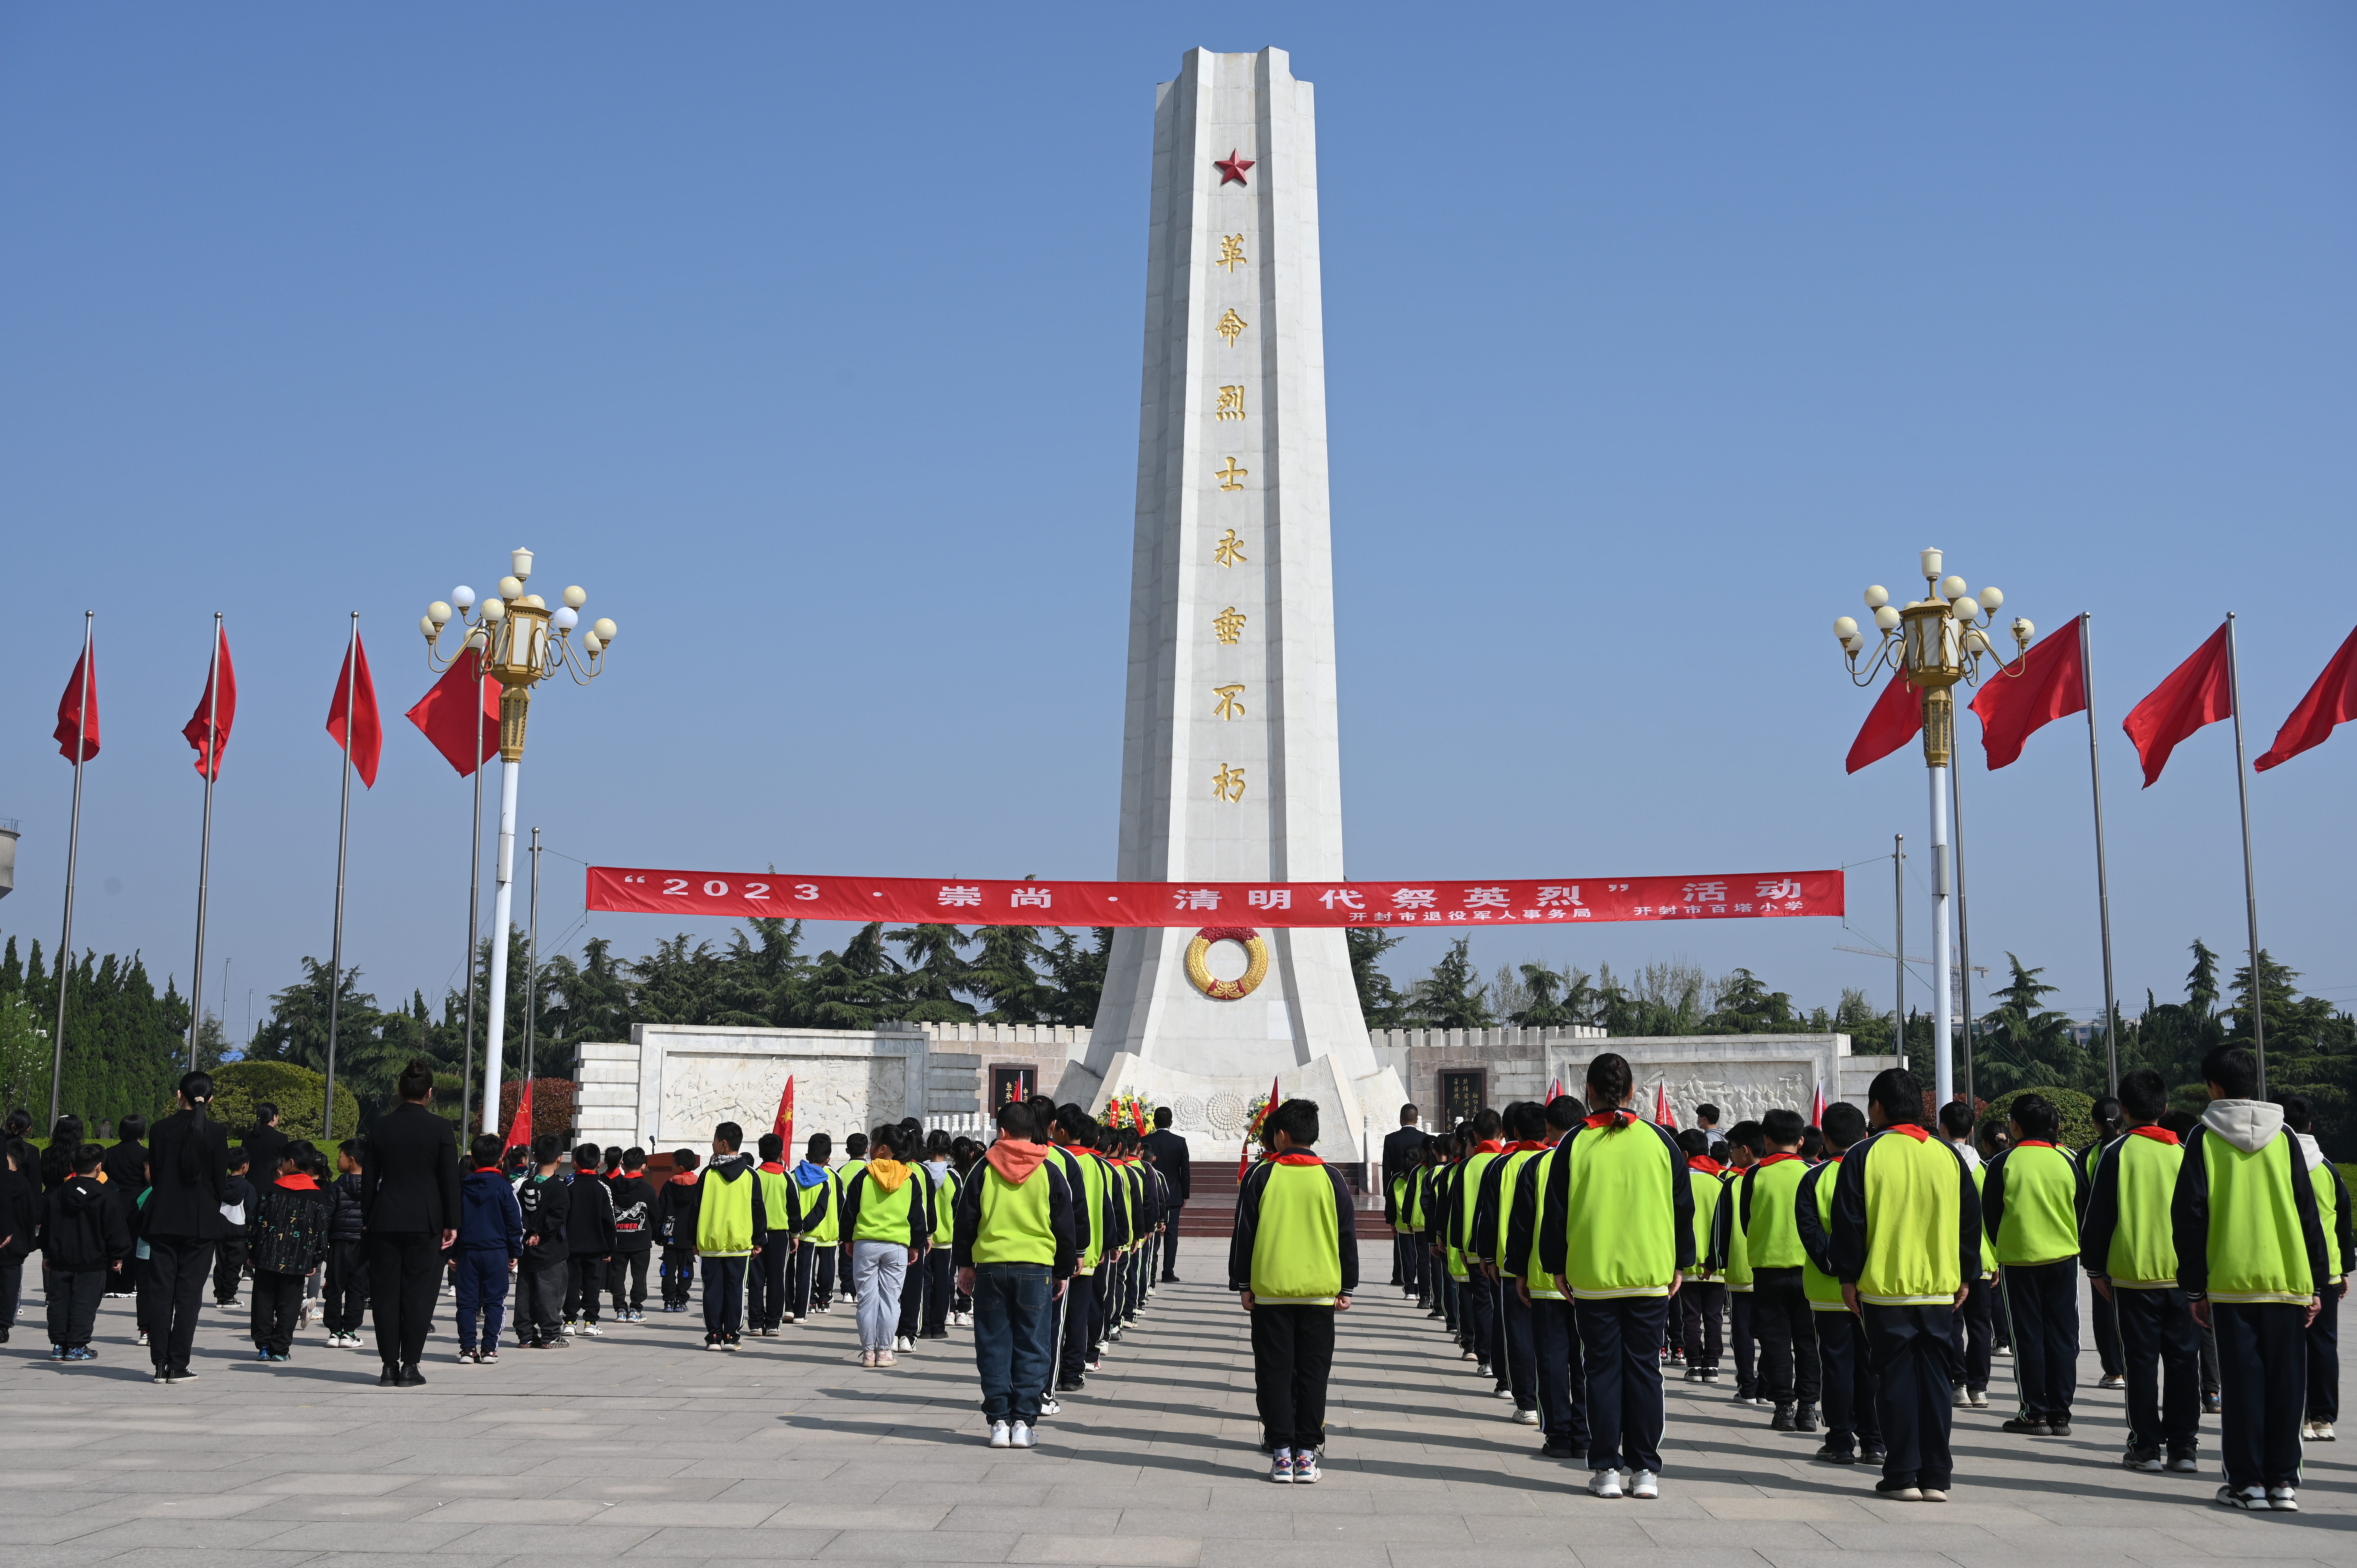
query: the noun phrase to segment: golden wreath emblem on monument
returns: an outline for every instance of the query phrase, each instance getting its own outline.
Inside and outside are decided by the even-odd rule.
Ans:
[[[1267,945],[1256,930],[1250,928],[1202,928],[1191,940],[1186,953],[1186,970],[1191,983],[1206,995],[1215,1000],[1231,1001],[1247,997],[1265,979],[1270,967]],[[1215,979],[1206,962],[1212,944],[1225,940],[1243,945],[1248,956],[1248,968],[1241,978],[1232,981]]]

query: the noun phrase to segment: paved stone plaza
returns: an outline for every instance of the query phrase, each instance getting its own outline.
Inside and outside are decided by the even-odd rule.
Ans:
[[[1587,1498],[1581,1470],[1546,1461],[1424,1317],[1378,1288],[1344,1321],[1325,1481],[1312,1488],[1272,1486],[1257,1454],[1246,1321],[1223,1289],[1172,1286],[1029,1455],[982,1445],[967,1334],[884,1373],[861,1371],[846,1309],[728,1357],[701,1352],[697,1317],[661,1316],[565,1352],[511,1353],[491,1369],[456,1365],[445,1318],[422,1391],[378,1390],[373,1353],[326,1350],[307,1330],[290,1366],[245,1361],[238,1315],[208,1313],[193,1386],[153,1386],[124,1302],[106,1303],[94,1367],[58,1368],[40,1360],[39,1296],[1,1356],[0,1565],[234,1563],[239,1568],[562,1568],[615,1559],[675,1567],[808,1559],[870,1563],[1002,1563],[1221,1568],[1286,1563],[1347,1568],[1437,1568],[1469,1561],[1799,1568],[1848,1560],[1878,1568],[1996,1568],[2244,1556],[2277,1563],[2357,1563],[2357,1441],[2312,1447],[2301,1515],[2237,1516],[2208,1501],[2217,1478],[2135,1476],[2117,1467],[2121,1397],[2087,1389],[2070,1440],[2007,1439],[1993,1411],[1960,1420],[1957,1491],[1947,1506],[1886,1503],[1871,1498],[1872,1471],[1811,1465],[1813,1439],[1769,1434],[1764,1413],[1676,1392],[1663,1455],[1671,1469],[1659,1502]],[[1992,1397],[2010,1392],[2003,1358]]]

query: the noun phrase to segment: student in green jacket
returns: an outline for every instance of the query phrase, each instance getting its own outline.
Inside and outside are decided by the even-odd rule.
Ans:
[[[1868,1091],[1869,1136],[1846,1152],[1835,1182],[1828,1262],[1863,1329],[1886,1452],[1877,1493],[1898,1499],[1944,1502],[1953,1476],[1950,1444],[1954,1312],[1965,1296],[1966,1282],[1980,1272],[1981,1224],[1978,1198],[1961,1154],[1921,1126],[1923,1090],[1914,1075],[1894,1068],[1878,1073]]]
[[[2201,1069],[2212,1100],[2186,1140],[2171,1209],[2179,1277],[2197,1322],[2215,1328],[2222,1394],[2222,1448],[2226,1483],[2216,1495],[2221,1505],[2249,1510],[2297,1511],[2306,1380],[2306,1329],[2320,1312],[2319,1284],[2330,1273],[2315,1187],[2279,1106],[2255,1100],[2258,1064],[2250,1050],[2222,1046],[2209,1052]]]
[[[1723,1351],[1721,1325],[1727,1294],[1725,1277],[1732,1209],[1725,1201],[1728,1187],[1722,1165],[1709,1155],[1712,1133],[1698,1126],[1680,1133],[1677,1140],[1687,1160],[1695,1205],[1695,1261],[1679,1294],[1678,1315],[1681,1318],[1687,1365],[1685,1381],[1717,1383],[1720,1380],[1719,1363]]]
[[[844,1270],[853,1283],[863,1348],[861,1365],[879,1369],[897,1365],[896,1340],[900,1316],[900,1296],[909,1271],[918,1263],[935,1227],[931,1187],[918,1165],[899,1162],[896,1154],[909,1135],[899,1126],[879,1123],[869,1137],[866,1161],[845,1178],[841,1220]]]
[[[2357,1234],[2353,1234],[2351,1197],[2336,1166],[2324,1157],[2313,1133],[2310,1105],[2303,1095],[2277,1094],[2270,1099],[2284,1111],[2286,1122],[2309,1165],[2325,1239],[2327,1273],[2319,1291],[2319,1311],[2307,1328],[2308,1404],[2302,1436],[2309,1441],[2335,1441],[2340,1375],[2337,1337],[2339,1304],[2349,1289],[2348,1276],[2357,1266]]]
[[[2128,1430],[2124,1466],[2135,1471],[2194,1473],[2200,1413],[2200,1335],[2179,1285],[2170,1210],[2183,1155],[2179,1137],[2157,1124],[2167,1107],[2167,1085],[2158,1071],[2139,1068],[2122,1078],[2119,1094],[2126,1131],[2097,1152],[2081,1233],[2081,1261],[2094,1293],[2115,1305],[2121,1339]]]
[[[1541,1458],[1585,1458],[1589,1445],[1585,1376],[1573,1303],[1542,1265],[1534,1240],[1545,1222],[1544,1200],[1551,1162],[1561,1157],[1571,1134],[1583,1124],[1585,1108],[1577,1098],[1563,1094],[1546,1103],[1544,1126],[1551,1147],[1524,1165],[1517,1176],[1518,1195],[1510,1217],[1501,1268],[1528,1306],[1536,1399],[1542,1429]]]
[[[995,1116],[1000,1133],[956,1191],[952,1248],[959,1289],[974,1300],[975,1356],[992,1448],[1031,1448],[1049,1384],[1055,1302],[1065,1294],[1076,1262],[1072,1194],[1032,1104],[1018,1101],[1001,1105]]]
[[[1770,1403],[1760,1393],[1754,1311],[1755,1276],[1749,1259],[1747,1230],[1736,1219],[1743,1176],[1765,1156],[1766,1144],[1760,1122],[1746,1119],[1728,1128],[1727,1185],[1722,1202],[1728,1308],[1728,1329],[1737,1382],[1733,1403],[1752,1408]]]
[[[1348,1311],[1358,1277],[1355,1208],[1346,1180],[1313,1152],[1320,1132],[1318,1108],[1314,1101],[1295,1098],[1279,1104],[1266,1121],[1273,1155],[1248,1172],[1240,1192],[1230,1260],[1230,1283],[1251,1318],[1258,1410],[1272,1463],[1271,1480],[1289,1484],[1316,1483],[1325,1438],[1324,1415],[1339,1312]]]
[[[831,1134],[819,1132],[807,1138],[805,1157],[793,1166],[790,1174],[796,1189],[794,1198],[803,1220],[796,1241],[791,1294],[798,1320],[807,1321],[814,1313],[824,1312],[833,1289],[835,1255],[839,1240],[840,1184],[830,1164],[833,1146]]]
[[[1821,1126],[1827,1158],[1806,1172],[1796,1193],[1796,1222],[1804,1252],[1803,1283],[1821,1361],[1826,1439],[1814,1456],[1834,1464],[1878,1463],[1887,1455],[1880,1432],[1873,1377],[1861,1323],[1851,1310],[1832,1271],[1830,1243],[1833,1200],[1846,1152],[1866,1134],[1866,1116],[1853,1104],[1838,1101],[1825,1107]]]
[[[1475,1250],[1473,1214],[1488,1166],[1504,1154],[1501,1114],[1485,1106],[1471,1119],[1472,1146],[1458,1168],[1446,1218],[1452,1276],[1460,1283],[1459,1321],[1466,1359],[1475,1361],[1477,1379],[1494,1380],[1500,1390],[1508,1387],[1506,1361],[1497,1344],[1500,1325],[1496,1282],[1488,1276]]]
[[[1760,1122],[1768,1154],[1746,1171],[1737,1188],[1736,1225],[1743,1230],[1753,1280],[1752,1324],[1760,1345],[1761,1393],[1773,1407],[1771,1431],[1809,1433],[1818,1431],[1816,1406],[1821,1382],[1821,1364],[1803,1274],[1804,1260],[1797,1228],[1797,1191],[1810,1166],[1800,1153],[1806,1127],[1798,1111],[1780,1107],[1767,1112]]]
[[[1403,1165],[1391,1179],[1386,1197],[1387,1218],[1394,1235],[1394,1267],[1404,1296],[1425,1305],[1428,1288],[1425,1264],[1426,1252],[1420,1239],[1421,1177],[1432,1142],[1427,1137],[1409,1153]]]
[[[1588,1391],[1590,1493],[1600,1498],[1657,1498],[1662,1467],[1659,1447],[1665,1414],[1659,1354],[1671,1302],[1695,1254],[1691,1186],[1684,1155],[1667,1129],[1644,1122],[1627,1110],[1634,1089],[1629,1063],[1618,1053],[1605,1052],[1593,1058],[1586,1077],[1591,1113],[1548,1165],[1538,1245],[1542,1264],[1574,1303]]]
[[[738,1350],[749,1265],[767,1240],[768,1219],[753,1160],[741,1153],[742,1126],[726,1122],[716,1124],[712,1143],[713,1158],[699,1174],[694,1236],[701,1279],[706,1331],[705,1348],[711,1351]]]
[[[1989,1163],[1980,1188],[1988,1233],[1995,1242],[2010,1316],[2020,1409],[2002,1425],[2006,1432],[2027,1435],[2069,1436],[2080,1349],[2077,1287],[2080,1245],[2079,1219],[2083,1204],[2085,1178],[2077,1161],[2054,1144],[2061,1112],[2044,1097],[2029,1092],[2014,1100],[2011,1112],[2012,1145]]]
[[[1545,1107],[1537,1101],[1516,1101],[1508,1106],[1503,1121],[1510,1141],[1501,1155],[1488,1165],[1475,1207],[1473,1238],[1480,1266],[1489,1281],[1499,1309],[1498,1358],[1494,1368],[1501,1387],[1512,1394],[1517,1423],[1534,1426],[1543,1424],[1536,1398],[1533,1325],[1527,1295],[1516,1289],[1516,1272],[1503,1268],[1505,1241],[1513,1223],[1522,1187],[1521,1174],[1538,1155],[1552,1149],[1555,1141],[1546,1136]]]

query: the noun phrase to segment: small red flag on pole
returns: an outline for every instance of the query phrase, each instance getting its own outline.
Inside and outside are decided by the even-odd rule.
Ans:
[[[526,1079],[522,1084],[517,1109],[509,1127],[502,1151],[503,1160],[507,1152],[520,1146],[529,1148],[533,1141],[533,1080]]]
[[[339,746],[348,747],[352,765],[365,787],[372,788],[381,757],[382,734],[378,705],[363,646],[355,630],[338,682],[326,728]]]
[[[2175,746],[2200,728],[2233,716],[2227,626],[2223,626],[2130,713],[2122,725],[2136,745],[2142,761],[2146,789],[2158,780]]]
[[[479,676],[479,703],[469,703],[468,687],[477,680],[472,671],[479,660],[471,651],[465,653],[405,715],[462,778],[473,774],[479,766],[499,753],[500,685],[495,677]]]
[[[94,674],[94,642],[86,638],[86,645],[59,703],[57,725],[53,733],[62,757],[78,764],[93,758],[100,751],[100,720]]]
[[[1823,1082],[1821,1079],[1815,1083],[1808,1125],[1822,1127],[1826,1103]]]
[[[1908,685],[1904,670],[1896,671],[1868,714],[1847,755],[1845,770],[1852,774],[1900,749],[1922,730],[1920,694]]]
[[[2267,770],[2324,742],[2336,725],[2357,717],[2357,630],[2353,630],[2284,724],[2270,748],[2252,764],[2255,771]]]
[[[1547,1097],[1548,1104],[1562,1096],[1562,1087],[1559,1077],[1552,1080]]]
[[[204,696],[200,697],[192,716],[182,731],[184,737],[198,754],[194,768],[210,779],[219,779],[222,754],[230,738],[237,707],[237,683],[225,629],[217,628],[217,643]]]
[[[2080,621],[2076,618],[2027,650],[2019,674],[1988,682],[1971,703],[1970,710],[1981,719],[1987,767],[1994,771],[2018,760],[2027,738],[2044,725],[2085,710],[2087,687]]]
[[[1653,1118],[1655,1124],[1674,1130],[1678,1126],[1674,1113],[1666,1098],[1666,1079],[1664,1079],[1657,1086],[1656,1104]]]
[[[785,1145],[784,1157],[791,1157],[792,1146],[795,1114],[794,1097],[794,1077],[789,1074],[773,1122],[773,1131],[782,1138]]]

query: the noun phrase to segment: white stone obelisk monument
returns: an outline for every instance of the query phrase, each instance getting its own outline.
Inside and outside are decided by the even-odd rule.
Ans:
[[[1172,882],[1338,879],[1343,876],[1313,91],[1290,74],[1285,51],[1193,52],[1157,93],[1118,875]],[[1374,1062],[1340,930],[1257,928],[1253,908],[1187,909],[1185,928],[1119,930],[1091,1046],[1058,1095],[1097,1104],[1123,1091],[1173,1107],[1177,1128],[1205,1154],[1237,1149],[1245,1106],[1277,1079],[1282,1093],[1319,1101],[1326,1155],[1356,1157],[1362,1113],[1387,1131],[1405,1095],[1395,1075]],[[1188,955],[1203,931],[1254,932],[1266,972],[1243,996],[1253,945],[1222,937]]]

